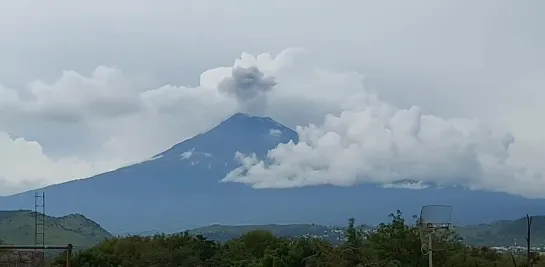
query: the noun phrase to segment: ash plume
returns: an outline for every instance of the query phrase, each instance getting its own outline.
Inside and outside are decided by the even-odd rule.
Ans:
[[[226,78],[219,83],[218,88],[219,91],[235,97],[239,105],[242,112],[252,115],[260,116],[264,115],[268,104],[267,93],[272,90],[277,83],[274,77],[267,76],[256,67],[254,66],[248,68],[238,67],[234,67],[232,71],[232,76]]]

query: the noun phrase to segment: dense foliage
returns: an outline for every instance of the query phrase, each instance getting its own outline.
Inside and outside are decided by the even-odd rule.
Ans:
[[[399,211],[395,214],[391,214],[392,222],[380,225],[374,232],[364,232],[356,226],[354,220],[350,219],[345,234],[345,241],[335,246],[321,239],[307,238],[288,239],[276,237],[267,231],[254,231],[222,244],[208,240],[200,235],[195,236],[185,233],[174,235],[156,235],[152,237],[135,236],[109,239],[96,246],[79,252],[74,255],[71,263],[73,267],[147,267],[151,266],[220,267],[302,267],[321,266],[342,267],[365,266],[388,267],[401,266],[406,267],[428,266],[428,258],[422,250],[418,228],[407,224]],[[528,266],[523,256],[513,257],[509,254],[502,254],[485,247],[475,248],[464,246],[453,232],[445,232],[436,242],[442,250],[433,252],[434,266],[451,267],[455,266],[464,267],[472,266],[491,267],[514,266],[515,259],[517,266]],[[60,255],[54,264],[64,265],[65,257]],[[534,266],[544,266],[538,263]]]
[[[247,233],[258,230],[264,230],[269,232],[278,237],[299,237],[310,236],[319,237],[338,245],[344,227],[338,227],[313,224],[276,224],[254,225],[224,225],[216,224],[189,230],[189,233],[193,235],[202,235],[209,239],[223,243],[230,240],[238,238]],[[359,228],[372,229],[372,227],[363,225]]]

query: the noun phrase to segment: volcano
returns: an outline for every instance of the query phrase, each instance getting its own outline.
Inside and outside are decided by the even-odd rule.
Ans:
[[[226,174],[241,165],[235,159],[235,153],[255,153],[258,158],[265,158],[267,152],[281,143],[298,142],[298,137],[296,132],[270,118],[253,116],[237,113],[210,130],[175,145],[143,162],[91,177],[72,181],[14,195],[0,198],[0,209],[34,209],[34,192],[45,192],[47,197],[47,215],[58,216],[74,213],[80,213],[101,224],[104,228],[113,233],[175,232],[185,229],[217,223],[230,224],[309,223],[344,225],[348,218],[353,217],[361,223],[374,224],[386,221],[388,214],[399,209],[409,216],[418,214],[420,207],[427,204],[445,204],[454,206],[453,219],[455,223],[470,224],[488,222],[503,219],[516,219],[526,213],[543,215],[545,207],[545,199],[530,199],[498,192],[474,191],[461,187],[441,188],[431,185],[418,189],[404,187],[402,181],[394,186],[386,186],[378,184],[361,184],[350,187],[339,187],[328,185],[294,188],[272,189],[256,189],[244,184],[219,182]]]

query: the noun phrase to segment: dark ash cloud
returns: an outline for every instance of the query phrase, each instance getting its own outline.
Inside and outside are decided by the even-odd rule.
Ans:
[[[234,67],[232,71],[232,76],[226,78],[219,83],[218,90],[229,95],[235,96],[242,112],[253,115],[262,116],[265,112],[268,104],[267,93],[270,92],[277,83],[274,77],[267,76],[256,67],[253,66],[248,68],[238,67]]]

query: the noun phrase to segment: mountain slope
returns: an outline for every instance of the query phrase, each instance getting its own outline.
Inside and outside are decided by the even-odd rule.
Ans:
[[[46,216],[45,221],[45,243],[48,245],[63,245],[72,244],[77,247],[83,247],[92,245],[100,242],[106,238],[112,237],[112,235],[102,228],[96,223],[79,214],[72,214],[62,217],[54,217]],[[0,239],[9,244],[18,245],[30,245],[34,244],[35,212],[28,210],[16,210],[14,211],[0,211]]]
[[[206,208],[230,203],[224,201],[218,201],[218,197],[227,197],[227,193],[244,197],[245,193],[255,191],[246,185],[218,183],[227,173],[239,165],[234,156],[237,151],[244,153],[256,153],[260,158],[278,144],[298,140],[297,133],[269,118],[253,117],[240,113],[232,116],[213,129],[176,145],[144,162],[88,178],[46,187],[38,190],[46,193],[48,214],[59,215],[80,212],[99,222],[110,230],[117,232],[136,232],[159,228],[178,230],[187,227],[198,226],[203,223],[213,223],[224,215],[216,214],[228,212],[225,207],[219,211],[211,212]],[[4,198],[0,202],[0,209],[33,208],[34,190]],[[247,201],[233,198],[235,207],[237,201]]]
[[[526,216],[513,221],[507,220],[497,221],[493,223],[461,227],[458,232],[461,236],[465,237],[466,243],[474,245],[503,246],[510,246],[516,244],[520,246],[524,246],[527,233],[527,221]],[[545,216],[533,216],[531,231],[531,239],[532,245],[545,245]]]
[[[250,116],[243,114],[235,114],[210,130],[178,144],[144,162],[92,177],[51,186],[38,190],[46,192],[48,214],[59,216],[76,212],[85,214],[102,225],[112,233],[131,233],[160,231],[171,232],[212,224],[263,224],[316,223],[328,225],[343,225],[348,217],[355,217],[360,223],[375,224],[388,220],[387,214],[399,209],[409,216],[418,214],[421,206],[429,204],[445,204],[454,206],[453,220],[457,223],[473,224],[503,219],[515,219],[527,213],[539,214],[545,206],[545,199],[532,200],[503,193],[473,191],[459,187],[447,188],[432,187],[419,190],[403,188],[385,188],[381,185],[363,184],[351,187],[338,187],[326,185],[300,188],[274,189],[255,189],[243,184],[217,182],[240,164],[234,158],[236,152],[254,153],[261,158],[279,143],[298,142],[298,136],[294,131],[268,118]],[[0,199],[0,209],[33,208],[34,192],[30,191]]]

